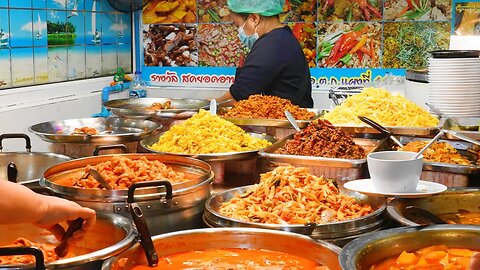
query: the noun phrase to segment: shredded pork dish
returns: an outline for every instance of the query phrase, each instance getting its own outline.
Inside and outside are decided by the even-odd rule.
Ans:
[[[273,224],[304,224],[312,222],[320,224],[352,219],[368,215],[374,211],[370,205],[357,203],[353,197],[341,194],[333,182],[324,178],[311,175],[308,168],[298,168],[291,166],[282,166],[261,175],[260,182],[250,190],[222,204],[219,211],[222,215],[235,219],[249,222]]]
[[[331,158],[354,159],[364,159],[366,156],[365,151],[362,146],[356,144],[350,136],[339,129],[334,127],[331,123],[325,120],[318,119],[305,128],[294,135],[293,139],[287,140],[284,146],[275,151],[275,153],[280,154],[311,156],[315,156]]]
[[[223,117],[240,118],[259,118],[282,119],[286,119],[285,110],[288,110],[296,120],[307,120],[315,117],[315,113],[311,112],[306,109],[293,104],[288,100],[274,96],[264,95],[252,95],[247,99],[235,103],[234,107],[221,116]]]
[[[188,181],[183,173],[175,171],[171,168],[157,160],[149,160],[143,156],[138,159],[132,159],[122,156],[114,156],[111,160],[99,163],[93,166],[89,165],[85,166],[84,173],[80,177],[71,179],[74,187],[89,188],[101,188],[100,184],[89,173],[90,168],[97,170],[110,185],[114,189],[127,189],[134,183],[139,182],[166,179],[173,184]]]

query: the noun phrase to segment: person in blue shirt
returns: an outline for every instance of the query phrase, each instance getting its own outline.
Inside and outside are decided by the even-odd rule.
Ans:
[[[313,107],[310,69],[302,49],[289,27],[282,24],[279,19],[279,15],[283,10],[284,0],[226,0],[231,13],[230,17],[238,29],[238,36],[243,45],[250,49],[243,66],[236,69],[235,81],[230,87],[228,92],[216,101],[222,101],[230,99],[237,101],[246,99],[251,95],[260,94],[277,96],[289,100],[296,105],[307,108]]]

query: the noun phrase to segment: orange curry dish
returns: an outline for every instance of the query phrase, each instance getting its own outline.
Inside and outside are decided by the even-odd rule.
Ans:
[[[184,173],[175,171],[171,168],[157,160],[149,160],[143,156],[138,159],[132,159],[122,156],[113,156],[111,160],[99,163],[94,166],[88,165],[84,168],[83,173],[79,177],[73,178],[67,184],[75,187],[86,188],[101,188],[99,183],[89,173],[90,168],[92,168],[99,172],[110,185],[114,189],[128,189],[133,183],[140,182],[166,179],[173,184],[188,181]]]
[[[307,110],[291,103],[289,100],[274,96],[262,95],[251,95],[247,100],[243,100],[236,102],[233,108],[221,115],[222,117],[231,118],[258,118],[281,119],[287,119],[284,113],[286,109],[291,113],[296,120],[308,120],[315,117],[315,113]]]
[[[180,253],[160,258],[159,264],[155,267],[143,266],[137,266],[132,269],[135,270],[159,269],[163,270],[214,269],[257,270],[265,269],[272,270],[298,269],[296,270],[329,270],[328,266],[323,266],[313,261],[294,255],[282,252],[259,249],[243,249],[218,249],[195,251]]]
[[[444,245],[436,245],[427,247],[417,250],[408,252],[404,251],[399,255],[388,258],[371,266],[370,270],[450,270],[469,270],[470,259],[476,251],[464,248],[451,248]],[[478,269],[470,269],[474,270]]]
[[[7,247],[36,247],[42,250],[45,262],[51,262],[60,259],[56,254],[54,250],[56,246],[52,244],[32,242],[24,238],[19,238],[12,244]],[[14,255],[10,256],[0,256],[0,265],[21,264],[30,264],[35,262],[35,259],[33,255]],[[72,257],[75,256],[69,251],[66,256],[61,259]]]
[[[161,102],[155,102],[150,106],[146,109],[151,110],[152,110],[156,111],[164,109],[176,109],[174,108],[176,107],[172,106],[171,101],[166,101],[166,102],[162,104]]]

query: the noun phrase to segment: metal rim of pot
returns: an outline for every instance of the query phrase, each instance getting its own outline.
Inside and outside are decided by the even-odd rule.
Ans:
[[[456,196],[466,195],[470,193],[476,193],[480,195],[480,188],[469,187],[465,188],[458,187],[454,188],[448,188],[445,192],[425,198],[421,198],[413,200],[409,199],[395,198],[389,202],[388,201],[387,208],[387,213],[396,221],[400,223],[404,226],[417,226],[422,225],[410,220],[402,214],[399,208],[403,207],[407,205],[417,205],[421,202],[426,202],[431,201],[437,197],[453,196],[458,195]],[[430,210],[431,209],[425,209]]]
[[[39,169],[39,178],[27,179],[19,179],[19,176],[25,171],[31,171],[31,167],[26,170],[22,168],[25,163],[26,162],[17,162],[21,160],[25,160],[34,162],[40,160],[46,160],[49,166],[71,160],[72,158],[68,156],[59,154],[42,152],[31,152],[31,139],[27,134],[19,133],[0,134],[0,159],[5,161],[4,165],[6,165],[6,172],[5,176],[8,181],[27,185],[37,183],[41,177],[45,168]],[[26,152],[21,152],[17,151],[13,152],[3,152],[3,139],[24,139]]]
[[[124,238],[115,244],[99,250],[85,254],[69,258],[62,259],[47,263],[45,265],[47,269],[62,269],[75,266],[81,266],[87,263],[100,260],[105,260],[122,252],[128,249],[136,242],[137,236],[136,230],[131,220],[116,214],[110,213],[105,213],[97,212],[97,218],[104,218],[112,221],[113,226],[121,228],[125,233]],[[5,267],[9,269],[30,269],[33,265],[19,264],[13,265],[0,265],[0,267]],[[0,254],[2,249],[0,248]]]
[[[204,228],[200,229],[195,229],[179,231],[153,236],[151,240],[155,243],[164,241],[168,239],[174,239],[180,237],[194,237],[198,235],[204,239],[208,239],[208,235],[220,235],[230,233],[241,236],[243,244],[241,246],[229,247],[232,248],[247,248],[248,244],[248,237],[255,234],[264,235],[275,239],[275,237],[290,237],[293,239],[298,239],[305,243],[310,243],[314,245],[318,245],[338,255],[341,251],[341,248],[331,243],[320,240],[315,240],[307,236],[295,233],[289,232],[257,228]],[[102,270],[110,270],[116,260],[118,260],[123,253],[106,260],[103,264]],[[141,249],[141,243],[137,243],[125,252],[139,248]],[[164,250],[159,251],[160,256],[171,255]],[[228,244],[223,248],[229,248]],[[259,245],[257,242],[253,245]],[[205,247],[209,249],[213,247]],[[257,246],[252,248],[257,249]],[[302,255],[298,254],[296,255],[300,256]]]
[[[368,266],[363,268],[359,261],[368,259],[368,265],[376,263],[391,256],[398,256],[404,249],[399,242],[406,243],[408,251],[410,251],[432,245],[441,244],[457,243],[455,246],[459,248],[463,247],[476,246],[477,250],[480,246],[480,227],[473,225],[431,225],[429,226],[403,227],[384,230],[368,234],[352,241],[342,248],[339,258],[340,263],[343,270],[364,270],[369,269]],[[380,247],[381,251],[387,253],[379,258]],[[467,241],[475,237],[478,241]],[[440,242],[446,239],[450,243]],[[433,238],[425,241],[427,236]],[[371,259],[367,256],[372,256],[376,258]],[[456,241],[464,243],[463,246]]]
[[[217,193],[209,197],[205,205],[205,210],[203,218],[205,223],[212,227],[244,227],[261,228],[299,233],[304,235],[308,235],[313,238],[326,240],[330,239],[343,238],[361,234],[379,229],[384,222],[384,215],[386,208],[386,200],[367,196],[357,193],[353,193],[364,199],[371,199],[376,201],[378,208],[372,213],[366,216],[348,220],[321,224],[309,223],[301,225],[290,225],[268,224],[257,223],[237,220],[232,218],[221,215],[213,206],[215,200],[225,195],[240,194],[244,193],[250,188],[254,187],[254,185],[239,187]],[[223,203],[223,200],[219,200],[218,203]]]
[[[128,196],[128,190],[113,190],[85,189],[61,185],[47,179],[50,177],[72,169],[77,169],[85,166],[99,163],[110,159],[115,156],[131,157],[131,158],[144,156],[153,160],[157,160],[164,162],[165,160],[180,166],[187,166],[191,169],[195,168],[201,173],[201,177],[195,181],[188,181],[174,185],[174,196],[178,196],[189,193],[194,190],[210,184],[213,180],[214,175],[209,164],[200,160],[186,157],[180,157],[150,153],[143,154],[126,154],[106,155],[76,159],[53,166],[46,170],[43,177],[40,180],[40,185],[48,188],[52,190],[57,194],[67,197],[87,201],[114,202],[125,202]],[[142,188],[136,195],[137,200],[142,201],[153,200],[158,198],[158,196],[165,193],[165,188],[151,187],[153,188]]]

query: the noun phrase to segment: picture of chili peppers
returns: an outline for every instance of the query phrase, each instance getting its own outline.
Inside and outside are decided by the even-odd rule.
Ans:
[[[318,8],[318,17],[320,21],[367,21],[382,20],[382,0],[320,0]]]
[[[195,38],[197,30],[196,25],[192,24],[181,24],[177,25],[143,25],[144,66],[198,66],[198,56],[197,45]]]
[[[198,0],[198,6],[199,22],[230,22],[229,14],[230,14],[229,10],[227,6],[226,0]]]
[[[318,35],[320,43],[318,47],[317,58],[317,67],[339,67],[362,68],[371,68],[380,67],[379,57],[381,44],[381,24],[370,22],[355,23],[327,23],[319,25],[319,31]]]
[[[300,44],[302,48],[310,67],[316,67],[316,39],[317,41],[316,24],[314,23],[288,23],[288,25],[292,30],[293,34],[296,38]]]
[[[247,48],[242,46],[237,36],[237,28],[232,24],[201,24],[198,31],[199,51],[199,60],[200,66],[234,67],[239,65],[244,58],[248,50]]]
[[[450,20],[452,11],[451,0],[385,0],[384,9],[384,16],[386,20],[399,21],[411,20],[426,21],[445,21]]]
[[[280,20],[283,22],[315,22],[317,14],[316,15],[317,10],[316,6],[318,1],[314,0],[285,0],[285,4],[283,10],[283,11],[280,15]]]
[[[428,62],[429,52],[436,50],[445,50],[449,48],[450,30],[450,22],[387,22],[384,26],[384,41],[382,63],[383,61],[383,68],[394,68],[417,69],[428,67]]]

